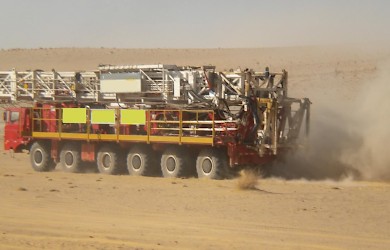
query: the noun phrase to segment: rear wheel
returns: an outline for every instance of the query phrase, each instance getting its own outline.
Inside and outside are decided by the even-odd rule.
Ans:
[[[47,142],[43,142],[37,141],[32,144],[30,151],[30,159],[32,167],[35,171],[42,172],[50,171],[54,169],[55,168],[55,164],[50,155],[50,144]]]
[[[105,174],[118,174],[122,172],[124,168],[124,161],[122,161],[122,159],[119,147],[112,145],[109,146],[107,145],[101,148],[98,152],[97,157],[97,164],[99,172]]]
[[[161,160],[161,167],[162,173],[164,177],[179,177],[188,176],[192,165],[190,161],[191,157],[190,156],[187,152],[185,152],[183,148],[175,147],[171,147],[164,151],[162,155]]]
[[[144,145],[137,145],[133,147],[132,147],[127,156],[127,168],[130,175],[139,176],[141,176],[152,175],[154,171],[154,162],[152,158],[152,150],[148,147]]]
[[[202,150],[199,154],[196,161],[196,165],[197,173],[199,178],[222,179],[226,176],[227,163],[226,156],[220,150],[213,148],[208,148]]]
[[[81,172],[82,166],[80,151],[80,146],[74,143],[68,143],[63,146],[63,147],[60,154],[60,161],[62,168],[65,172],[70,172],[74,173]]]

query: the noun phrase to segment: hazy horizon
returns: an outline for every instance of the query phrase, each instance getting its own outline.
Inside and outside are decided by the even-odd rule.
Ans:
[[[0,38],[0,49],[27,48],[124,48],[181,48],[185,49],[210,48],[263,48],[282,47],[359,45],[357,46],[384,45],[390,44],[390,31],[387,26],[390,22],[390,17],[387,13],[390,8],[390,1],[382,0],[363,1],[341,0],[316,0],[286,1],[280,0],[268,1],[244,0],[239,3],[231,0],[216,0],[212,1],[200,0],[194,2],[174,0],[160,1],[142,0],[70,0],[66,1],[56,0],[0,0],[4,11],[0,17],[0,27],[2,31]]]

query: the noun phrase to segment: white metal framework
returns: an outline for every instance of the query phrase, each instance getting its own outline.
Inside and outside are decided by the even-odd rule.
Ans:
[[[54,100],[97,100],[99,95],[98,76],[98,72],[58,72],[54,70],[49,72],[39,71],[29,71],[19,72],[15,70],[9,71],[0,71],[0,99],[4,102],[12,102],[20,100],[37,100],[41,99]]]
[[[275,73],[246,71],[216,72],[214,66],[192,67],[181,67],[174,65],[155,64],[157,65],[124,65],[120,66],[102,65],[95,71],[74,72],[46,71],[18,71],[14,69],[10,71],[0,71],[0,102],[12,102],[20,100],[40,100],[63,101],[94,102],[108,101],[137,102],[142,102],[150,100],[165,102],[177,102],[190,103],[205,99],[211,100],[216,96],[221,99],[241,101],[240,96],[248,96],[248,90],[262,91],[269,97],[287,96],[287,72]],[[278,83],[275,78],[279,77]]]

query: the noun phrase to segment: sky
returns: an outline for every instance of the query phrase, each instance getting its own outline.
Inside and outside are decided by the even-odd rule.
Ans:
[[[325,45],[390,43],[390,0],[384,0],[187,0],[42,0],[0,0],[1,5],[0,24],[0,49],[53,47],[98,47],[121,48],[233,48]]]

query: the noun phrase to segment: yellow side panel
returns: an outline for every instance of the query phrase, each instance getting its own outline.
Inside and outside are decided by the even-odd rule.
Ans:
[[[94,124],[115,124],[115,111],[117,110],[111,109],[92,109],[91,112],[91,123]]]
[[[121,124],[140,125],[144,125],[146,120],[146,114],[145,110],[137,110],[125,109],[121,109],[121,118],[120,122]]]
[[[65,123],[72,123],[85,124],[86,122],[86,108],[63,108],[62,111],[62,122]]]

